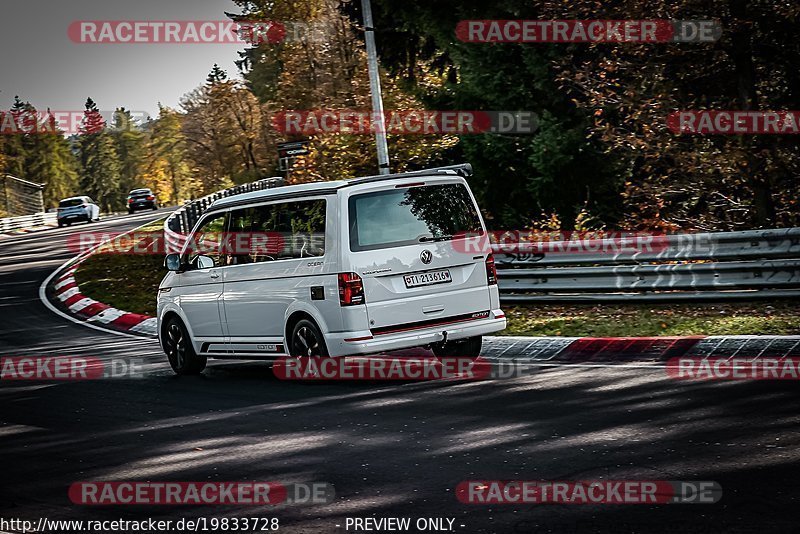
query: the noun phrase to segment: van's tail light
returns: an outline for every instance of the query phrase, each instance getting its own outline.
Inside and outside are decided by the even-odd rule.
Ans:
[[[488,285],[497,285],[497,273],[494,259],[493,254],[490,253],[487,257],[485,261],[487,278]]]
[[[340,306],[349,306],[353,305],[364,304],[365,301],[363,283],[361,278],[358,274],[350,272],[351,273],[338,273],[338,283]]]
[[[129,205],[130,204],[134,202],[134,199],[133,198],[129,198],[128,201]]]
[[[146,197],[146,200],[150,201],[155,200],[155,197],[151,195]]]

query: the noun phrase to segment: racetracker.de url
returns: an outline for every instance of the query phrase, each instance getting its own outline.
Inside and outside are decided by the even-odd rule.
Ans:
[[[14,518],[0,518],[0,532],[11,532],[68,533],[79,532],[103,534],[114,532],[136,532],[140,534],[163,532],[258,532],[278,531],[280,525],[279,519],[274,517],[212,517],[184,518],[177,520],[163,520],[150,518],[139,520],[118,519],[110,520],[56,520],[43,517],[36,520],[29,520]]]

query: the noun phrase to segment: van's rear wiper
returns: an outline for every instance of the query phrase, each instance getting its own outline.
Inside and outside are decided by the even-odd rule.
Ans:
[[[443,235],[435,237],[431,236],[423,235],[418,238],[418,242],[432,242],[443,241],[448,240],[454,237],[451,235]]]

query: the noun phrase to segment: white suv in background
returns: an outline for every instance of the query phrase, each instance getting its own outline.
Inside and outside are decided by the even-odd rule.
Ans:
[[[208,357],[270,360],[280,356],[340,356],[373,353],[419,346],[431,347],[438,355],[477,356],[481,348],[481,336],[505,329],[507,319],[501,310],[493,257],[480,247],[467,247],[465,234],[486,236],[484,223],[464,176],[470,176],[472,167],[467,164],[408,173],[287,186],[233,196],[216,201],[200,218],[182,253],[168,255],[164,263],[169,271],[159,287],[157,312],[159,338],[174,371],[180,375],[202,372]],[[266,248],[253,246],[264,235],[272,244]],[[230,245],[245,235],[246,248]]]
[[[89,196],[78,196],[60,200],[57,212],[57,223],[59,227],[69,226],[73,223],[83,221],[90,223],[100,219],[100,208]]]

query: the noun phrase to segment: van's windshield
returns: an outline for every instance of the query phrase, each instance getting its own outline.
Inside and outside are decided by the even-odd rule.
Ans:
[[[349,204],[350,251],[371,250],[426,242],[447,240],[464,233],[482,232],[481,220],[465,185],[455,183],[399,188],[350,196]]]

